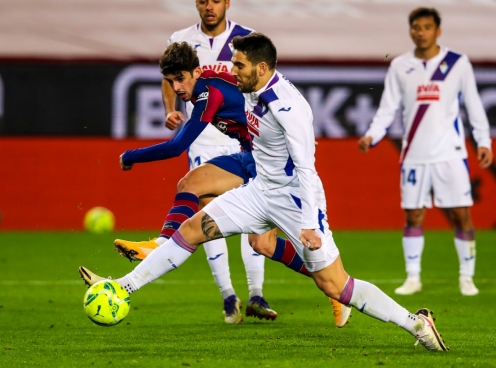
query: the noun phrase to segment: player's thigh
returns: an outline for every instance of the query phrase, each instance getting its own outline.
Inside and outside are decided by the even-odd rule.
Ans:
[[[212,159],[219,156],[228,155],[241,151],[240,150],[239,144],[227,145],[200,145],[193,143],[188,149],[187,153],[188,153],[189,166],[191,170]]]
[[[457,159],[444,162],[433,164],[433,177],[434,203],[436,207],[446,208],[465,207],[473,206],[473,202],[471,194],[471,186],[468,168],[466,161],[462,159]]]
[[[258,234],[262,234],[274,227],[267,219],[267,212],[266,203],[263,196],[253,184],[254,183],[250,183],[229,191],[211,201],[203,210],[213,219],[220,230],[225,237],[242,233],[249,234],[253,233]]]
[[[403,163],[401,166],[400,180],[401,198],[401,208],[406,209],[417,209],[426,207],[431,209],[432,205],[431,193],[432,183],[432,173],[431,166],[427,164],[407,164]]]
[[[299,188],[295,187],[285,187],[275,190],[271,190],[268,199],[268,204],[270,219],[290,240],[310,272],[315,272],[324,269],[335,261],[339,255],[339,251],[335,243],[328,225],[325,209],[325,196],[323,192],[316,195],[318,208],[317,218],[318,224],[316,231],[322,241],[322,245],[319,249],[312,251],[302,244],[299,238],[302,227],[301,221],[302,217],[301,202]]]
[[[244,183],[244,179],[237,175],[212,164],[205,163],[188,172],[184,178],[178,183],[178,192],[188,192],[196,194],[199,197],[205,196],[206,197],[218,196],[231,189],[238,187]]]

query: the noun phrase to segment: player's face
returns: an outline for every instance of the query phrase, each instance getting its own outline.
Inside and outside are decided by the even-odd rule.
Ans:
[[[218,27],[224,20],[226,11],[230,5],[230,0],[196,0],[196,7],[199,13],[203,25],[207,30],[211,31]]]
[[[193,91],[197,81],[201,73],[201,70],[198,66],[192,73],[188,71],[183,71],[178,74],[168,74],[164,76],[164,77],[172,88],[178,97],[185,102],[190,101],[192,97]]]
[[[440,28],[436,24],[432,16],[428,16],[426,17],[421,17],[414,20],[410,28],[410,34],[413,41],[418,49],[423,50],[427,50],[437,45],[437,39],[440,35]]]
[[[256,87],[259,81],[257,66],[252,64],[247,58],[243,52],[234,49],[233,55],[231,60],[233,64],[231,71],[231,73],[237,81],[238,89],[243,93],[248,93],[256,91]]]

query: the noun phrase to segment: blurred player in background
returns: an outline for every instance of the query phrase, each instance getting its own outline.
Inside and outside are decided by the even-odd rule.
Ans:
[[[270,39],[261,34],[254,33],[244,37],[237,37],[233,40],[234,50],[232,75],[236,78],[239,90],[245,94],[248,128],[253,137],[253,155],[257,168],[257,177],[246,185],[234,189],[214,199],[206,207],[184,222],[169,240],[152,252],[130,273],[116,281],[131,293],[178,267],[188,259],[200,244],[208,240],[243,233],[262,234],[277,226],[285,233],[295,246],[316,284],[327,296],[338,300],[345,305],[352,305],[361,312],[385,322],[391,321],[411,334],[425,347],[430,350],[444,351],[448,349],[436,329],[431,311],[425,308],[419,310],[414,314],[410,313],[374,285],[351,277],[345,272],[340,256],[327,223],[325,194],[315,168],[315,150],[312,112],[308,103],[291,82],[276,70],[277,51]],[[90,285],[104,279],[81,266],[79,271],[86,283]]]
[[[460,264],[459,286],[462,295],[475,295],[479,292],[473,282],[476,250],[474,229],[468,207],[473,205],[468,167],[463,124],[460,118],[460,95],[462,95],[473,131],[473,136],[478,146],[477,157],[482,168],[489,168],[493,159],[488,121],[477,90],[473,69],[466,55],[457,53],[437,44],[437,39],[441,34],[440,17],[437,11],[431,8],[417,8],[409,14],[410,34],[416,48],[396,58],[392,61],[385,80],[385,86],[379,108],[368,130],[359,141],[359,147],[364,153],[383,138],[401,104],[403,108],[403,122],[405,131],[401,156],[401,207],[405,210],[406,220],[403,238],[403,246],[406,265],[407,278],[403,285],[395,290],[396,294],[407,295],[422,291],[420,275],[424,239],[422,226],[427,208],[432,208],[431,190],[433,190],[435,206],[447,209],[455,229],[454,241]]]

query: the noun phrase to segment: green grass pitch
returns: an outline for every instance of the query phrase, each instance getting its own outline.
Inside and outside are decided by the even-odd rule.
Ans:
[[[477,267],[475,281],[481,293],[474,297],[462,297],[458,289],[458,262],[451,232],[426,232],[426,244],[423,259],[423,292],[414,296],[395,296],[393,291],[404,279],[404,269],[400,232],[335,232],[334,236],[340,249],[346,270],[355,277],[373,282],[410,311],[426,306],[436,311],[437,325],[451,351],[447,353],[432,353],[420,346],[414,347],[415,339],[391,323],[386,324],[354,311],[350,322],[343,330],[335,327],[327,298],[316,288],[311,280],[295,273],[279,264],[266,259],[264,295],[280,316],[273,322],[248,318],[240,325],[226,325],[223,321],[221,297],[214,283],[202,249],[195,253],[183,266],[131,296],[131,312],[119,326],[105,328],[93,324],[83,312],[82,301],[86,288],[78,277],[77,266],[84,265],[104,276],[122,276],[135,266],[113,251],[112,240],[117,237],[133,240],[144,240],[154,233],[120,233],[101,235],[71,232],[33,233],[0,232],[0,367],[337,367],[369,367],[378,366],[401,367],[496,367],[496,283],[495,279],[496,231],[478,231]],[[248,293],[237,238],[231,238],[229,250],[232,280],[238,295],[246,304]]]

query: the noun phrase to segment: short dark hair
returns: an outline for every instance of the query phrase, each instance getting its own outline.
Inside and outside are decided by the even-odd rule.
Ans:
[[[176,42],[168,46],[161,58],[159,64],[161,73],[164,75],[172,74],[173,75],[179,74],[183,71],[188,71],[192,73],[194,69],[200,65],[197,53],[187,42],[182,42],[180,43]]]
[[[234,49],[244,53],[249,61],[253,64],[258,64],[261,62],[265,62],[271,70],[276,67],[277,59],[277,51],[273,43],[268,37],[261,33],[252,33],[244,37],[236,36],[232,41]]]
[[[441,18],[439,12],[434,8],[419,7],[419,8],[414,9],[409,15],[409,25],[412,26],[413,22],[419,18],[424,17],[433,17],[435,23],[437,27],[439,27],[441,23]]]

